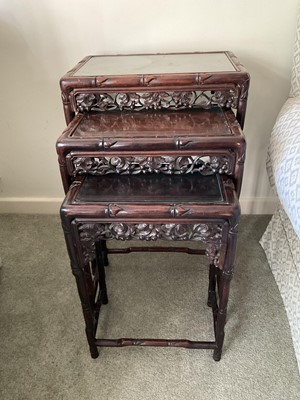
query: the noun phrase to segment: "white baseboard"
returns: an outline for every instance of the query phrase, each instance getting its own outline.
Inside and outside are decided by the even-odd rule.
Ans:
[[[242,214],[273,214],[278,206],[279,202],[277,197],[242,197],[240,198],[241,208]]]
[[[0,198],[0,214],[8,213],[25,214],[59,214],[59,210],[63,200],[63,198],[29,197],[9,197],[5,198]]]
[[[27,214],[58,214],[63,198],[47,198],[35,197],[31,198],[27,197],[23,198],[15,197],[8,197],[6,198],[0,198],[0,214],[6,213]],[[241,202],[242,214],[273,214],[278,204],[278,201],[276,197],[245,197],[240,199]]]

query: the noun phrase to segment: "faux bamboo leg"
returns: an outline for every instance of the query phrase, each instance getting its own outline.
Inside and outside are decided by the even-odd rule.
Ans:
[[[215,331],[217,347],[214,351],[213,357],[215,361],[219,361],[221,358],[224,339],[225,334],[224,329],[226,323],[227,307],[229,295],[230,287],[230,283],[233,276],[234,265],[233,265],[235,256],[236,246],[237,227],[238,225],[236,219],[230,229],[228,235],[227,251],[224,264],[223,269],[219,277],[218,276],[219,304],[216,325],[216,333]]]
[[[99,246],[96,246],[96,257],[97,259],[101,257],[102,256],[103,258],[104,266],[108,266],[109,265],[108,256],[106,241],[107,240],[100,240],[101,244],[101,246],[102,250],[100,254]]]
[[[81,302],[84,317],[85,321],[85,330],[90,350],[91,357],[96,359],[99,355],[99,352],[95,343],[94,328],[94,316],[93,310],[91,306],[89,295],[87,290],[87,286],[84,274],[84,271],[73,264],[71,265],[73,274],[76,280],[78,291]]]
[[[219,361],[221,358],[222,350],[224,339],[225,334],[224,329],[226,323],[227,307],[228,302],[230,285],[230,281],[232,276],[223,272],[220,280],[221,288],[221,294],[217,316],[216,327],[216,339],[217,347],[214,351],[213,357],[215,361]]]
[[[208,296],[207,305],[210,307],[212,307],[216,293],[216,268],[214,264],[212,262],[209,267],[209,279]]]
[[[96,250],[98,254],[97,261],[98,270],[99,274],[99,286],[101,298],[101,303],[103,304],[107,304],[108,302],[107,291],[105,273],[105,267],[104,269],[105,262],[105,258],[103,250],[103,242],[106,242],[104,241],[99,241],[95,243],[96,249]]]
[[[75,244],[75,239],[72,234],[72,230],[67,220],[64,219],[62,214],[63,230],[64,228],[65,239],[71,263],[72,272],[76,280],[79,295],[81,302],[85,323],[85,330],[90,350],[91,357],[96,358],[99,356],[99,352],[95,343],[94,328],[94,313],[89,294],[88,286],[85,274],[85,265],[81,265],[80,258],[78,253],[78,249]]]
[[[104,266],[108,266],[109,264],[107,248],[106,240],[101,240],[102,250]]]

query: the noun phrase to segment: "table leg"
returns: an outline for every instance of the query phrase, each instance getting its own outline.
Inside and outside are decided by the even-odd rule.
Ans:
[[[101,245],[101,253],[99,253],[100,250],[99,250],[96,245],[96,252],[97,258],[101,256],[100,254],[102,254],[104,266],[108,266],[109,264],[107,248],[106,240],[100,240]]]
[[[208,296],[207,305],[211,308],[214,302],[214,299],[216,295],[216,268],[214,264],[212,262],[209,267],[209,279]]]
[[[63,221],[63,226],[65,237],[65,239],[70,259],[72,272],[76,280],[77,286],[78,291],[81,302],[83,314],[85,322],[85,330],[90,350],[91,357],[96,358],[100,355],[97,347],[95,343],[95,336],[94,329],[95,331],[94,314],[94,308],[92,304],[89,291],[88,282],[86,275],[85,264],[81,260],[80,256],[73,237],[71,228],[67,221]]]
[[[216,339],[217,347],[214,351],[213,357],[215,361],[219,361],[221,358],[222,350],[224,339],[225,334],[224,330],[226,322],[227,308],[228,301],[230,288],[230,283],[233,276],[234,264],[235,253],[236,247],[236,237],[237,232],[233,229],[229,231],[228,238],[227,250],[224,265],[218,281],[219,288],[219,304],[217,316],[216,327]]]
[[[96,359],[99,355],[99,352],[95,344],[94,325],[94,314],[92,306],[91,308],[90,300],[87,288],[86,280],[84,274],[86,273],[77,265],[71,264],[72,272],[75,277],[77,285],[79,296],[81,301],[82,309],[85,321],[85,330],[90,350],[91,357]]]
[[[103,250],[103,241],[104,243],[106,242],[102,240],[95,243],[97,253],[98,253],[97,259],[97,263],[99,275],[99,286],[101,297],[101,303],[103,304],[107,304],[108,302],[107,291],[105,274],[105,270],[104,266],[106,265],[105,262],[105,253]]]

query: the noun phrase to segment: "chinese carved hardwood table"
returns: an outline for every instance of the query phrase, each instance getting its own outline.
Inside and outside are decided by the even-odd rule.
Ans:
[[[230,281],[232,277],[240,212],[239,197],[242,181],[246,146],[242,128],[245,117],[249,79],[249,75],[231,52],[199,53],[87,57],[61,79],[62,96],[67,127],[56,143],[61,175],[66,197],[61,208],[61,218],[73,273],[76,279],[86,325],[86,333],[92,358],[98,357],[98,346],[169,346],[214,349],[214,359],[220,361],[222,350]],[[209,262],[208,305],[212,307],[215,341],[192,341],[185,339],[96,339],[96,333],[100,307],[108,302],[105,272],[109,254],[129,253],[133,251],[173,251],[207,255]],[[168,241],[197,241],[205,245],[196,249],[181,246],[113,248],[105,246],[108,240],[133,240],[149,241],[161,239]]]

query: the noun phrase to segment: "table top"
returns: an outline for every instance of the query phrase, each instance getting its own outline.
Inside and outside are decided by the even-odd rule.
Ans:
[[[75,204],[101,202],[152,203],[176,202],[213,203],[220,203],[224,202],[224,196],[221,189],[220,176],[217,174],[206,176],[196,173],[195,174],[177,175],[154,174],[126,175],[111,174],[100,177],[88,175],[84,178],[82,185],[73,200]]]
[[[249,75],[244,67],[233,53],[228,51],[217,51],[215,52],[175,53],[155,54],[110,55],[97,55],[87,56],[63,76],[60,80],[62,91],[72,88],[111,87],[117,88],[126,87],[170,86],[187,85],[202,85],[206,82],[210,84],[231,83],[242,83],[249,80]]]
[[[245,148],[245,137],[232,111],[215,106],[207,110],[203,109],[174,111],[160,110],[162,111],[132,112],[88,113],[76,115],[70,124],[57,141],[57,154],[66,154],[70,151],[94,151],[98,152],[104,150],[112,152],[124,150],[143,151],[152,149],[157,151],[168,150],[176,151],[180,149],[195,150],[210,148],[222,149],[227,148]]]
[[[77,69],[71,73],[71,75],[78,76],[118,75],[151,74],[193,73],[201,72],[236,71],[237,69],[226,52],[213,52],[209,53],[191,53],[169,54],[156,54],[134,55],[118,55],[110,56],[106,55],[98,56],[88,56],[83,63],[79,65]]]
[[[113,94],[117,95],[115,107],[119,105],[118,100],[120,95],[135,96],[142,100],[147,94],[165,95],[166,93],[174,98],[178,92],[190,93],[196,91],[204,92],[219,93],[228,99],[224,106],[238,109],[236,116],[242,127],[244,122],[250,76],[245,68],[233,53],[228,51],[216,51],[214,52],[176,53],[156,54],[108,55],[87,56],[61,78],[60,83],[65,115],[67,123],[71,121],[76,113],[81,110],[82,102],[89,104],[93,96],[103,95],[105,98]],[[134,103],[133,109],[140,107]]]
[[[129,135],[133,137],[148,137],[150,141],[151,137],[176,135],[184,133],[188,135],[211,136],[228,136],[232,133],[224,116],[223,110],[219,107],[214,107],[207,110],[202,109],[196,110],[168,111],[150,111],[133,113],[131,112],[125,112],[84,114],[79,124],[69,136],[75,138],[100,138],[104,136],[114,137],[120,135],[122,136]]]

